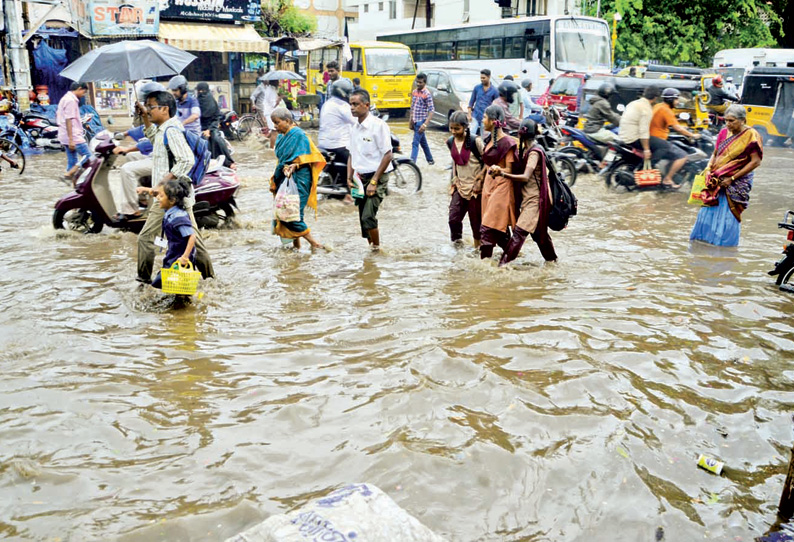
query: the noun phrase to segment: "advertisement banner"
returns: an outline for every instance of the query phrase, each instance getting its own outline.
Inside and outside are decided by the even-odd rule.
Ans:
[[[90,8],[91,33],[95,36],[140,36],[144,35],[151,36],[157,35],[159,27],[159,0],[91,0]]]
[[[261,20],[261,0],[159,0],[161,20],[197,21],[221,23],[235,23],[239,24],[256,22]]]

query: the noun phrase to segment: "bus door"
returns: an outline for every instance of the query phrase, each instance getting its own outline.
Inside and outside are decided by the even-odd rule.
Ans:
[[[537,97],[544,93],[548,85],[548,76],[541,78],[542,69],[540,61],[542,57],[543,37],[534,35],[527,35],[525,38],[525,56],[526,76],[533,82],[532,95]]]
[[[352,81],[355,77],[360,79],[362,88],[368,88],[365,84],[363,52],[361,47],[350,47],[351,59],[342,64],[342,72],[341,77],[347,78]]]
[[[778,133],[783,137],[794,138],[794,78],[789,78],[790,80],[781,82],[778,92],[772,122]]]

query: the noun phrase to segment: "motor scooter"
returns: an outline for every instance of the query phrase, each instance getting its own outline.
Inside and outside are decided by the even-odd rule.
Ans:
[[[403,195],[409,195],[419,192],[422,187],[422,173],[416,164],[409,158],[402,154],[399,139],[391,134],[392,152],[392,164],[393,170],[389,179],[388,190]],[[342,198],[348,194],[347,179],[347,162],[338,161],[335,153],[320,149],[326,160],[326,165],[318,180],[317,193],[334,198]]]
[[[92,139],[90,146],[95,155],[84,159],[77,174],[74,191],[67,194],[56,202],[53,217],[53,225],[55,229],[68,229],[84,231],[86,233],[99,233],[105,225],[125,231],[140,232],[146,220],[145,214],[139,217],[118,220],[114,219],[117,209],[110,183],[110,174],[118,157],[113,151],[116,146],[110,133],[103,131]],[[199,185],[194,187],[195,201],[193,212],[198,226],[204,228],[217,227],[221,221],[229,220],[234,216],[236,207],[235,196],[241,186],[234,171],[217,165],[211,167]]]
[[[232,110],[221,110],[222,117],[219,123],[219,127],[227,140],[240,140],[240,138],[237,129],[239,118],[236,112]]]
[[[780,290],[790,293],[794,293],[794,261],[794,212],[790,210],[785,213],[783,222],[778,223],[779,228],[787,230],[787,238],[788,243],[784,246],[783,253],[783,257],[776,262],[774,269],[767,273],[771,276],[776,276],[776,285],[778,285]],[[791,280],[792,284],[789,284]]]
[[[15,103],[10,113],[14,120],[0,133],[0,137],[12,141],[22,148],[31,147],[47,150],[63,151],[64,147],[58,139],[58,126],[53,120],[43,114],[31,111],[21,112]],[[81,116],[81,122],[89,138],[93,136],[93,131],[90,126],[93,116],[90,112]]]

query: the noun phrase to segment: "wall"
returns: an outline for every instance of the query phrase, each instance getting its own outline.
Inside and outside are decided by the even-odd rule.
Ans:
[[[314,15],[317,20],[317,29],[314,34],[314,37],[335,39],[344,36],[345,22],[346,17],[351,18],[357,17],[357,8],[347,6],[346,0],[294,0],[294,5],[304,12]]]

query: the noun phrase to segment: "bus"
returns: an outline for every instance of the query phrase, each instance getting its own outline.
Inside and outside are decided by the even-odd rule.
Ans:
[[[609,27],[603,19],[588,17],[574,17],[538,16],[424,29],[379,35],[378,40],[403,43],[409,47],[419,68],[448,67],[475,69],[489,68],[493,74],[501,78],[511,74],[517,83],[528,77],[533,83],[532,96],[544,93],[550,80],[566,72],[591,74],[611,72],[611,56]]]
[[[732,77],[734,84],[740,92],[744,78],[748,71],[756,67],[790,68],[794,67],[794,49],[745,48],[743,49],[730,49],[722,50],[715,54],[712,67],[724,77]]]
[[[377,42],[352,42],[346,47],[343,42],[311,51],[307,71],[307,92],[317,94],[324,93],[323,76],[324,68],[332,59],[340,64],[341,77],[351,79],[358,78],[362,87],[370,93],[372,104],[380,110],[406,110],[410,108],[412,88],[416,73],[416,68],[409,48],[400,43]]]

